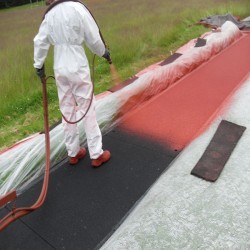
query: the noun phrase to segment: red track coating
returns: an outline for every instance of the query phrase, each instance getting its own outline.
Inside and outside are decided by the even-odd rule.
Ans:
[[[121,128],[158,141],[174,149],[181,150],[205,129],[225,103],[225,102],[235,91],[246,78],[250,71],[250,33],[245,33],[242,37],[221,52],[180,80],[174,85],[152,99],[144,105],[127,116],[121,124]]]

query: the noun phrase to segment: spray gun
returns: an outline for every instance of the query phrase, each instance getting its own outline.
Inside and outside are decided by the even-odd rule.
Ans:
[[[107,61],[109,63],[110,67],[110,71],[112,79],[113,85],[117,85],[117,84],[121,83],[121,79],[114,65],[110,56],[110,53],[108,48],[106,46],[105,51],[105,52],[103,56]]]
[[[111,64],[112,64],[112,60],[110,56],[110,54],[107,59],[108,63]]]
[[[111,59],[109,50],[108,50],[106,47],[105,52],[103,56],[107,61],[109,64],[112,64],[112,59]]]

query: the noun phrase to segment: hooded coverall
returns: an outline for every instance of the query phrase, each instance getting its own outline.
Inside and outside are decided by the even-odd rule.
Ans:
[[[54,70],[58,94],[60,110],[67,120],[71,121],[75,121],[85,114],[90,102],[93,88],[90,76],[90,71],[88,61],[82,44],[85,43],[91,51],[99,56],[103,56],[105,52],[105,46],[100,36],[98,27],[94,19],[85,6],[77,2],[64,2],[55,6],[46,14],[37,34],[34,39],[34,68],[41,69],[44,64],[50,45],[54,45]],[[91,159],[96,159],[103,153],[102,146],[102,136],[96,120],[95,107],[95,100],[93,96],[92,103],[87,114],[83,120],[87,141],[89,153]],[[70,157],[76,156],[80,149],[79,133],[77,124],[69,124],[63,118],[62,120],[64,131],[66,148]],[[78,111],[76,111],[76,103],[78,106]]]

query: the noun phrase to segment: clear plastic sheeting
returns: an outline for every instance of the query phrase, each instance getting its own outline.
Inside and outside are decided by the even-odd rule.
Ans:
[[[43,173],[45,166],[45,139],[44,134],[39,134],[33,138],[22,143],[16,147],[14,147],[0,155],[0,172],[1,176],[0,183],[0,196],[14,189],[20,192],[24,187],[29,185],[29,184]],[[66,152],[63,140],[62,127],[58,126],[50,132],[51,146],[51,165],[56,163],[65,157]]]
[[[234,95],[231,100],[230,104],[222,115],[213,122],[206,132],[196,139],[187,147],[182,152],[174,161],[168,170],[158,180],[121,225],[100,249],[103,250],[136,250],[167,249],[171,250],[180,249],[198,249],[202,250],[217,249],[250,249],[250,201],[249,197],[250,189],[250,157],[249,153],[250,137],[250,111],[249,107],[250,85],[250,78],[249,78]],[[206,181],[189,174],[202,155],[213,136],[218,126],[222,119],[247,127],[244,134],[231,156],[218,180],[214,183]]]
[[[96,101],[97,120],[103,133],[108,131],[119,122],[121,117],[128,111],[175,83],[179,79],[228,46],[242,35],[239,29],[231,22],[227,21],[221,28],[220,32],[216,32],[206,36],[207,42],[206,46],[186,49],[185,53],[173,62],[169,64],[159,67],[150,68],[150,70],[144,70],[142,74],[131,84],[116,92],[108,94]],[[44,135],[40,134],[0,154],[0,196],[5,194],[9,191],[16,189],[17,193],[21,193],[26,188],[43,173],[45,161],[45,150]],[[53,166],[67,157],[64,141],[62,123],[50,131],[51,147],[51,166]],[[87,144],[82,122],[78,123],[82,145]]]

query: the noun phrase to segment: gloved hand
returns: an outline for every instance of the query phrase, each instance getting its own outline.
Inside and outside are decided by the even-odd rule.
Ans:
[[[112,60],[111,59],[109,50],[106,48],[105,51],[104,55],[102,57],[106,59],[110,65],[111,63],[112,65]]]
[[[40,78],[42,82],[42,79],[46,77],[45,73],[45,69],[44,64],[41,69],[36,68],[36,72],[39,77],[40,77]]]

